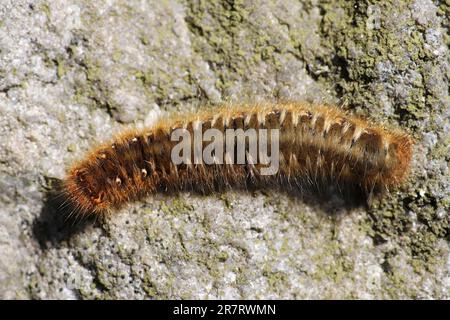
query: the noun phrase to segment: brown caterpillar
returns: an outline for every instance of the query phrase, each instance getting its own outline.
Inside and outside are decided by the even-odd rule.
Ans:
[[[68,202],[80,213],[102,213],[160,190],[178,190],[191,187],[206,192],[229,186],[243,187],[249,184],[259,186],[274,185],[331,184],[355,186],[367,193],[377,190],[382,191],[400,184],[407,176],[412,155],[412,139],[406,134],[396,130],[392,131],[347,114],[334,107],[296,103],[283,103],[223,108],[215,112],[209,111],[162,119],[151,129],[125,131],[115,139],[94,149],[82,160],[71,167],[63,183],[64,194]],[[184,128],[192,134],[199,120],[203,124],[202,131],[212,127],[222,132],[228,128],[279,129],[279,170],[274,176],[259,175],[260,164],[174,164],[171,160],[171,150],[179,142],[171,140],[171,134],[175,129]],[[209,144],[203,141],[202,148]]]

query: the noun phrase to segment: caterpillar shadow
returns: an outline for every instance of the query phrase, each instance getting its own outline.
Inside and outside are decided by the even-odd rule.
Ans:
[[[61,184],[62,181],[55,179],[53,182],[53,187],[45,194],[44,205],[39,216],[33,221],[32,228],[32,232],[34,237],[37,241],[42,250],[58,246],[63,242],[68,241],[75,235],[83,231],[89,226],[97,224],[99,219],[93,215],[83,216],[74,214],[75,208],[71,207],[65,203],[65,199],[63,195]]]
[[[175,196],[181,191],[187,191],[199,196],[209,197],[212,195],[219,195],[228,191],[233,190],[242,193],[253,193],[261,191],[263,194],[282,193],[288,196],[299,200],[305,204],[314,208],[317,208],[328,215],[332,216],[339,212],[345,211],[349,212],[353,209],[363,207],[369,207],[374,198],[377,198],[383,194],[380,190],[373,190],[369,192],[364,191],[361,187],[353,184],[338,185],[334,183],[320,183],[316,184],[304,183],[297,181],[293,183],[283,179],[275,181],[256,181],[248,179],[244,184],[228,186],[220,183],[205,187],[197,184],[186,184],[177,189],[168,189],[163,187],[158,189],[158,193],[163,193],[169,196]]]
[[[72,237],[84,231],[88,227],[101,226],[103,222],[103,215],[82,215],[73,214],[76,210],[65,203],[60,180],[56,180],[53,187],[47,192],[42,210],[39,216],[34,220],[32,228],[33,235],[43,250],[61,245],[61,243],[70,241]],[[239,186],[234,186],[233,190],[246,193],[252,193],[260,191],[267,194],[274,192],[282,192],[291,197],[299,199],[304,203],[333,217],[338,212],[349,212],[354,208],[368,206],[368,195],[360,188],[353,185],[339,187],[335,185],[311,185],[307,184],[293,185],[285,181],[279,181],[274,184],[259,184],[249,183]],[[201,197],[210,197],[214,195],[219,195],[230,190],[231,186],[218,185],[205,189],[197,185],[183,185],[180,189],[168,189],[161,187],[156,193],[168,196],[175,196],[180,192],[190,192]]]

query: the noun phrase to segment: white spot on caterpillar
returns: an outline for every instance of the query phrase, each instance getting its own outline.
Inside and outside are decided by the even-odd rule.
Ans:
[[[265,124],[265,117],[264,113],[260,112],[257,115],[257,119],[259,126],[264,126]]]
[[[389,141],[388,143],[387,139],[383,139],[383,148],[386,155],[387,156],[388,156],[389,146]]]
[[[225,127],[229,127],[230,119],[231,118],[227,115],[226,114],[223,118],[223,126]]]
[[[298,124],[299,118],[299,114],[296,112],[291,112],[292,116],[292,124],[294,128],[296,128]]]
[[[320,115],[316,113],[315,113],[312,118],[311,123],[311,128],[314,128],[317,120]]]
[[[327,134],[332,124],[335,124],[333,123],[332,122],[332,121],[326,117],[325,116],[324,128],[324,130],[323,128],[325,134]]]
[[[345,134],[352,125],[350,122],[346,121],[345,122],[342,128],[342,134]]]
[[[296,155],[293,153],[291,153],[290,158],[289,160],[290,164],[295,166],[298,165],[298,161]]]
[[[245,116],[244,125],[247,126],[250,124],[251,118],[253,115],[254,114],[250,113]]]
[[[214,127],[220,115],[221,114],[215,114],[212,119],[211,122],[211,127]]]
[[[280,125],[281,127],[286,117],[286,110],[282,110],[280,116],[279,121],[280,123]]]
[[[365,129],[359,126],[356,126],[355,129],[352,139],[355,142],[359,139],[363,132],[364,134],[365,130]]]

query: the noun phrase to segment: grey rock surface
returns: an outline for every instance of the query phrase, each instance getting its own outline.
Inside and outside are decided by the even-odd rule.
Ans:
[[[0,297],[8,299],[175,298],[207,299],[312,298],[431,298],[450,299],[450,193],[449,6],[448,1],[365,1],[326,0],[147,1],[130,0],[104,1],[68,0],[55,1],[0,0]],[[347,206],[337,194],[324,201],[265,190],[253,192],[232,191],[206,196],[186,192],[175,195],[159,194],[129,206],[103,219],[67,225],[47,197],[58,179],[64,178],[66,168],[98,142],[109,139],[127,125],[151,125],[162,112],[194,110],[200,106],[232,102],[286,99],[338,104],[352,112],[392,126],[400,126],[412,134],[416,141],[412,173],[407,185],[369,206]]]

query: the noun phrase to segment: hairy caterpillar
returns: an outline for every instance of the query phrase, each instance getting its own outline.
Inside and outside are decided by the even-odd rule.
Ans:
[[[296,103],[283,103],[223,108],[215,112],[207,111],[189,115],[169,117],[161,120],[151,129],[125,131],[115,139],[92,150],[85,159],[72,166],[63,182],[64,194],[68,203],[81,213],[102,213],[160,190],[177,190],[190,187],[206,192],[229,186],[242,186],[253,184],[258,186],[275,185],[331,184],[355,186],[367,193],[377,190],[384,190],[400,184],[407,176],[412,155],[412,140],[407,134],[371,124],[365,120],[349,115],[334,107]],[[202,130],[214,128],[222,132],[228,128],[279,130],[279,169],[276,174],[263,176],[258,172],[262,165],[257,163],[233,164],[195,164],[191,157],[192,163],[175,165],[171,159],[171,151],[178,142],[171,140],[171,133],[183,127],[187,133],[193,133],[199,122],[203,123]],[[209,142],[202,142],[202,148]]]

